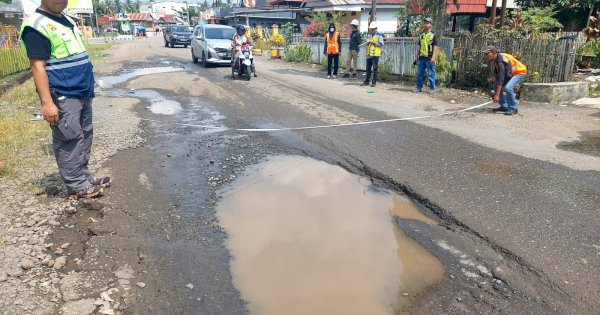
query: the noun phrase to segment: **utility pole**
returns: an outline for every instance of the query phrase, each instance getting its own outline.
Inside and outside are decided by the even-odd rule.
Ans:
[[[507,0],[502,0],[501,16],[500,25],[501,28],[505,26],[507,10]]]
[[[491,16],[488,24],[495,25],[496,16],[497,6],[497,0],[493,0],[492,3],[491,12]]]
[[[377,2],[376,0],[372,0],[372,3],[370,17],[370,22],[368,23],[375,21],[376,19],[376,2]]]

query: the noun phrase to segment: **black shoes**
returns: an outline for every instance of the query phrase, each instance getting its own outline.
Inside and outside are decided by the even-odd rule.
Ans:
[[[111,182],[111,178],[109,177],[103,177],[101,178],[94,178],[91,182],[92,185],[96,185],[100,186],[104,188],[109,187]]]
[[[357,76],[356,73],[353,73],[352,76],[354,78],[358,77]]]
[[[504,114],[509,116],[518,114],[518,110],[517,109],[513,110],[512,109],[510,110],[505,111],[505,113]]]
[[[366,82],[366,81],[362,83],[361,86],[365,86],[369,85],[369,82]]]
[[[508,111],[508,109],[503,107],[500,107],[492,109],[492,112],[504,112]]]
[[[89,198],[93,198],[98,196],[103,192],[103,188],[99,185],[90,184],[83,190],[79,192],[69,194],[68,199],[71,200],[77,200],[81,198],[87,199]]]
[[[376,85],[376,83],[374,82],[373,83],[372,82],[370,86],[372,87],[375,87]]]

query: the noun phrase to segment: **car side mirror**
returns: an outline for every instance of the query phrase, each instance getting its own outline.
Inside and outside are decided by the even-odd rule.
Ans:
[[[195,37],[197,38],[195,39],[199,40],[203,40],[203,37],[200,35],[199,35]]]

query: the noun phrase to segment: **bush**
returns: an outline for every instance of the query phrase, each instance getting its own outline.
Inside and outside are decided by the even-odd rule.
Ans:
[[[449,83],[451,79],[452,71],[452,67],[451,63],[448,59],[444,51],[440,50],[437,55],[435,67],[436,71],[436,83],[440,85]]]
[[[312,56],[312,49],[308,46],[304,44],[300,44],[287,50],[285,54],[286,60],[292,62],[300,63],[304,63],[310,61]]]

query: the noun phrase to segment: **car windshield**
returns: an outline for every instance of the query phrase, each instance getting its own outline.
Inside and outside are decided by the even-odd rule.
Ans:
[[[179,27],[174,27],[172,28],[172,32],[189,32],[189,28],[186,26],[181,26]]]
[[[206,38],[209,39],[232,39],[234,35],[235,30],[231,28],[207,28],[205,31]]]

